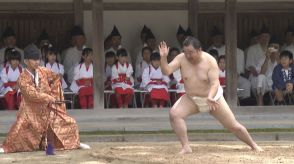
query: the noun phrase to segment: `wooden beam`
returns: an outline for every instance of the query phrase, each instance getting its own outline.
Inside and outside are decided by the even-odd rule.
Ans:
[[[164,2],[155,3],[141,2],[143,3],[133,2],[120,2],[116,3],[103,3],[104,5],[104,10],[187,10],[187,3],[162,3]],[[89,4],[85,4],[85,9],[88,10],[89,8]]]
[[[0,12],[3,13],[73,13],[73,7],[72,3],[66,3],[46,2],[43,3],[39,2],[12,2],[0,2]]]
[[[194,35],[194,36],[198,37],[198,20],[199,4],[199,0],[189,0],[188,3],[188,21],[189,26],[191,29]]]
[[[237,0],[226,0],[225,3],[225,32],[226,58],[226,97],[227,101],[230,106],[237,106],[237,69],[236,65],[237,57],[236,59],[237,49],[237,10],[236,6],[237,4]]]
[[[3,13],[52,13],[74,13],[74,6],[71,4],[73,3],[65,2],[58,3],[54,2],[0,2],[0,12]],[[182,2],[161,2],[157,3],[153,2],[149,3],[145,2],[141,3],[137,2],[120,2],[116,3],[109,2],[103,3],[104,7],[104,10],[130,10],[128,11],[137,10],[188,10],[188,3]],[[240,13],[293,13],[294,9],[294,2],[273,2],[237,2],[237,12]],[[225,6],[223,2],[199,2],[199,13],[224,13],[225,9]],[[91,3],[84,3],[83,8],[85,10],[92,10],[92,6]]]
[[[94,75],[94,105],[95,109],[104,109],[104,81],[103,83],[104,75],[104,64],[105,59],[104,54],[104,48],[103,43],[104,45],[103,34],[103,0],[92,0],[92,17],[93,29],[92,34],[93,42],[92,40],[93,46],[93,51],[94,57],[93,55],[94,71],[93,69]]]
[[[75,0],[73,1],[74,17],[75,25],[79,25],[77,26],[83,27],[83,23],[84,13],[83,4],[84,4],[83,0]]]

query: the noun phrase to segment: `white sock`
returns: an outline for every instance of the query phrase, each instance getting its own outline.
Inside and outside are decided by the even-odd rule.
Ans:
[[[89,145],[82,143],[81,142],[79,148],[82,149],[91,149],[91,147]]]
[[[0,148],[0,154],[4,153],[4,149],[2,148]]]

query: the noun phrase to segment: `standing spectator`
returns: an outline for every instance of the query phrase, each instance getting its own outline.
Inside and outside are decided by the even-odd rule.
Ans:
[[[183,46],[183,42],[185,38],[185,32],[186,32],[180,24],[179,26],[176,34],[176,38],[178,42],[176,43],[178,43],[176,47],[177,48],[180,50],[182,50]]]
[[[155,53],[157,46],[157,42],[156,38],[151,30],[152,29],[148,29],[146,36],[146,47],[150,47],[153,53],[154,51]],[[142,51],[141,50],[139,54],[137,54],[136,65],[143,61]]]
[[[116,26],[114,26],[112,31],[110,35],[111,35],[111,49],[110,47],[107,51],[106,49],[106,52],[113,51],[115,53],[117,53],[118,50],[122,48],[123,48],[122,43],[122,37],[119,31]],[[131,62],[132,60],[130,53],[124,48],[127,52],[128,56],[128,61],[131,65],[133,63]]]
[[[294,31],[293,27],[288,27],[288,28],[285,33],[286,41],[283,46],[282,45],[281,51],[286,50],[290,51],[293,55],[294,51]]]
[[[133,54],[131,54],[135,56],[132,56],[132,63],[133,61],[132,65],[136,66],[137,57],[141,54],[143,48],[146,47],[147,47],[146,38],[147,35],[149,30],[150,30],[145,24],[141,31],[140,36],[141,43],[140,44],[136,49],[135,47]]]
[[[82,53],[81,61],[80,61],[79,65],[76,66],[74,70],[74,76],[73,81],[70,87],[70,88],[74,93],[78,93],[78,97],[80,106],[83,109],[89,109],[93,108],[93,61],[92,56],[93,58],[93,50],[90,48],[85,48]]]
[[[40,34],[36,41],[33,43],[32,43],[25,47],[24,51],[28,53],[34,51],[34,52],[38,52],[41,60],[40,62],[40,66],[44,66],[44,60],[45,56],[44,55],[42,59],[42,50],[41,50],[43,46],[48,46],[50,44],[49,37],[49,36],[45,29],[40,33]]]
[[[23,50],[22,50],[16,46],[17,40],[16,35],[13,29],[11,28],[13,27],[7,27],[4,32],[2,36],[2,38],[4,42],[4,48],[0,49],[0,64],[5,63],[5,52],[7,48],[13,48],[19,52],[21,56],[21,63],[23,63],[24,55],[24,54]]]
[[[65,71],[65,76],[66,80],[70,83],[73,81],[74,75],[74,70],[75,68],[82,56],[83,48],[85,48],[86,38],[84,32],[81,27],[77,26],[74,26],[71,31],[71,37],[73,46],[64,51],[62,57],[63,55],[63,63]]]
[[[282,51],[287,49],[287,47],[292,46],[293,46],[293,42],[294,36],[293,38],[294,32],[294,31],[293,27],[289,26],[288,27],[285,32],[285,42],[282,46],[281,49]]]

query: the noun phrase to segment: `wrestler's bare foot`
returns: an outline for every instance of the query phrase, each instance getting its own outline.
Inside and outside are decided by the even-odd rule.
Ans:
[[[181,151],[178,153],[181,155],[185,154],[189,154],[192,153],[192,150],[190,146],[188,145],[184,146],[183,146]]]
[[[264,150],[260,147],[257,145],[251,149],[254,151],[257,152],[263,152]]]

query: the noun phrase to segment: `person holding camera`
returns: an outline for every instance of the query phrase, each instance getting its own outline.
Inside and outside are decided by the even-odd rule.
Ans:
[[[249,79],[251,83],[251,89],[257,100],[257,105],[263,105],[263,95],[269,91],[271,90],[272,83],[271,76],[273,69],[276,64],[276,60],[275,59],[277,55],[278,57],[279,44],[276,38],[275,37],[271,37],[269,30],[265,25],[263,25],[259,33],[257,41],[259,42],[249,47],[247,52],[246,67],[246,68],[250,73]]]

